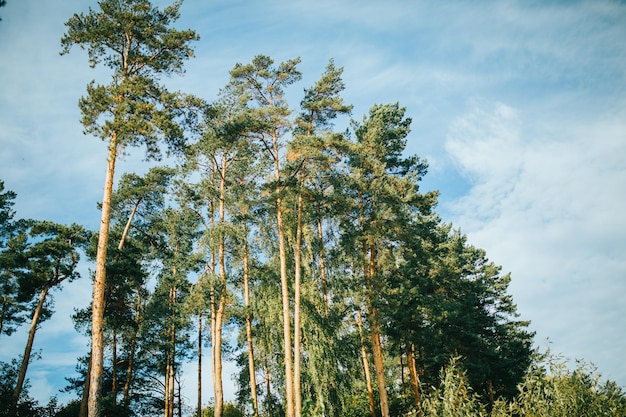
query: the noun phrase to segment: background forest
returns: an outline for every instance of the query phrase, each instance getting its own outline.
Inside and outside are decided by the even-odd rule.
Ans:
[[[103,0],[88,11],[70,16],[61,43],[62,55],[86,49],[88,64],[109,75],[89,84],[79,104],[84,132],[105,142],[107,164],[99,230],[22,217],[12,208],[19,197],[11,189],[9,177],[0,182],[0,264],[1,294],[0,337],[4,342],[20,328],[29,328],[23,355],[1,365],[0,415],[15,416],[241,416],[389,416],[518,415],[523,416],[626,415],[626,397],[618,384],[605,380],[585,361],[572,368],[560,356],[534,349],[529,322],[519,315],[508,288],[512,277],[437,212],[439,192],[421,190],[429,163],[406,150],[413,122],[402,103],[372,104],[365,114],[353,114],[353,106],[345,100],[344,68],[329,59],[322,74],[299,94],[292,89],[303,77],[298,56],[279,62],[264,54],[233,66],[226,83],[210,101],[188,92],[170,90],[164,82],[181,74],[199,36],[194,30],[177,27],[181,2],[159,8],[144,0]],[[54,319],[54,299],[62,300],[65,283],[81,278],[78,266],[88,262],[95,288],[91,305],[77,306],[72,317],[76,330],[92,340],[76,363],[76,375],[67,375],[65,389],[76,399],[62,404],[54,397],[45,405],[31,398],[27,367],[37,356],[35,334]],[[115,172],[119,159],[138,152],[153,163],[145,173]],[[225,362],[237,363],[235,402],[224,402]],[[184,395],[183,364],[197,365],[195,399]],[[213,388],[212,398],[203,398],[201,386],[209,379]],[[211,376],[202,373],[202,362],[210,359]]]

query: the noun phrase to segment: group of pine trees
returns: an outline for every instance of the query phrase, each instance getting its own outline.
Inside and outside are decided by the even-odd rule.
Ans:
[[[79,103],[84,130],[109,144],[100,231],[39,221],[13,219],[14,192],[0,190],[0,259],[1,295],[0,338],[5,338],[29,318],[32,324],[23,357],[2,367],[1,416],[172,416],[195,415],[308,416],[495,415],[525,415],[538,388],[550,402],[549,384],[581,380],[592,401],[622,413],[626,406],[620,387],[598,384],[587,371],[550,373],[537,360],[527,322],[519,320],[507,288],[511,278],[436,214],[437,192],[421,192],[418,184],[427,171],[426,161],[405,152],[412,122],[400,104],[375,104],[363,118],[351,119],[352,106],[343,101],[342,69],[330,61],[318,81],[306,89],[297,108],[287,102],[286,93],[301,77],[298,58],[279,63],[262,54],[231,69],[229,82],[210,103],[190,94],[167,91],[159,76],[183,71],[183,62],[194,54],[189,42],[199,39],[195,31],[172,28],[179,15],[180,1],[160,11],[145,0],[101,0],[98,9],[70,17],[62,43],[65,54],[75,45],[87,49],[90,65],[105,64],[112,72],[109,85],[90,84]],[[68,377],[68,391],[78,394],[75,402],[37,407],[28,395],[27,370],[36,329],[52,314],[49,290],[78,277],[76,270],[81,252],[95,263],[93,302],[73,315],[77,330],[91,337],[91,350],[77,361],[78,378]],[[145,147],[147,157],[158,159],[166,148],[174,164],[154,167],[142,175],[125,172],[116,183],[115,166],[118,157],[138,146]],[[226,359],[238,363],[236,406],[224,403],[223,366]],[[197,362],[197,399],[183,398],[182,364]],[[202,395],[204,357],[211,358],[213,394],[209,411]],[[334,126],[349,120],[347,129]]]

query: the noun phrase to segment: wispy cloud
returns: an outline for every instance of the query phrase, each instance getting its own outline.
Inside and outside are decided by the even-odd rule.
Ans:
[[[619,335],[626,316],[626,306],[617,294],[626,293],[626,262],[622,255],[626,250],[626,201],[622,193],[626,186],[626,113],[615,114],[592,125],[586,124],[559,126],[559,119],[551,119],[552,126],[558,126],[560,137],[525,137],[524,125],[532,122],[519,116],[515,110],[501,103],[480,103],[454,124],[446,144],[449,152],[472,183],[470,193],[450,204],[456,224],[469,234],[471,241],[486,249],[491,258],[513,272],[512,292],[524,317],[531,319],[540,339],[550,337],[568,357],[589,359],[602,366],[611,377],[624,381],[626,369],[612,366],[617,350],[626,348],[626,341]]]

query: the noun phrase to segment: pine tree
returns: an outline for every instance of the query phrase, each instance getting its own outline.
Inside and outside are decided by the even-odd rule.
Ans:
[[[31,323],[19,373],[9,414],[16,417],[18,404],[26,376],[36,332],[41,321],[50,317],[51,311],[46,310],[46,305],[49,301],[49,292],[54,288],[58,288],[65,280],[72,281],[80,276],[75,270],[80,257],[78,250],[86,245],[90,234],[78,225],[66,226],[43,221],[28,221],[28,228],[20,233],[27,235],[23,251],[20,255],[21,261],[19,267],[14,273],[18,275],[18,280],[23,293],[38,294],[32,313]]]
[[[101,382],[103,366],[103,326],[106,254],[108,243],[111,203],[116,159],[127,146],[145,144],[148,156],[159,156],[159,144],[161,140],[172,146],[178,146],[183,138],[183,132],[177,120],[182,102],[180,95],[171,93],[157,83],[158,76],[182,71],[184,61],[193,54],[188,42],[199,38],[192,30],[175,30],[169,26],[179,17],[180,1],[162,10],[153,7],[148,0],[133,0],[122,2],[115,0],[104,0],[99,3],[100,11],[90,9],[88,14],[76,14],[66,22],[67,32],[62,39],[63,53],[68,53],[73,44],[87,49],[91,67],[103,63],[113,71],[112,81],[108,86],[98,85],[93,81],[87,88],[87,96],[81,99],[79,105],[83,116],[82,120],[86,133],[93,134],[108,143],[108,153],[96,265],[92,321],[92,345],[89,405],[89,417],[99,417]]]
[[[283,138],[290,128],[290,122],[288,117],[291,112],[284,98],[284,89],[300,79],[301,75],[296,67],[300,60],[295,59],[284,62],[275,68],[272,58],[260,55],[253,59],[252,63],[244,65],[238,64],[231,71],[231,80],[238,89],[243,100],[252,102],[256,107],[251,108],[251,116],[256,123],[256,127],[252,136],[259,142],[270,159],[273,166],[272,179],[268,186],[274,206],[276,218],[276,234],[278,239],[279,271],[281,286],[283,329],[283,344],[285,375],[285,392],[288,417],[295,417],[295,399],[293,377],[293,359],[291,337],[291,321],[289,289],[289,282],[287,274],[287,253],[284,218],[285,212],[283,193],[288,179],[283,169]]]
[[[329,61],[325,71],[314,86],[305,90],[305,96],[300,104],[301,112],[295,122],[294,138],[289,145],[289,158],[298,181],[294,191],[296,220],[295,221],[295,237],[293,245],[294,261],[294,376],[295,414],[299,417],[302,411],[301,363],[302,347],[302,314],[301,301],[303,286],[303,241],[307,240],[310,252],[312,238],[305,236],[305,209],[309,212],[307,216],[315,222],[311,229],[316,230],[319,247],[318,254],[320,285],[322,292],[324,315],[328,319],[329,311],[328,286],[326,274],[326,254],[324,249],[323,222],[320,206],[323,204],[324,192],[329,183],[328,178],[331,174],[333,163],[337,162],[336,151],[336,142],[343,141],[343,135],[332,133],[333,121],[339,115],[345,115],[350,113],[352,106],[346,105],[340,95],[345,87],[341,77],[344,68],[336,68],[333,59]],[[319,357],[312,356],[309,361],[314,375],[321,370],[316,367],[335,367],[332,363],[319,364],[315,362]],[[326,384],[320,380],[312,382],[319,392]],[[319,395],[320,407],[324,407],[323,395]],[[309,261],[312,265],[316,260],[311,256]],[[314,317],[316,312],[310,311]]]
[[[344,224],[346,232],[344,237],[348,250],[356,254],[355,259],[360,265],[362,281],[360,285],[363,289],[361,296],[365,303],[371,345],[379,396],[380,409],[383,417],[389,417],[389,408],[381,342],[382,326],[379,304],[380,296],[383,292],[382,279],[387,272],[385,262],[390,256],[389,251],[412,212],[421,204],[428,205],[430,198],[419,195],[417,182],[425,172],[427,165],[416,157],[405,158],[403,154],[406,144],[406,138],[410,130],[411,119],[404,117],[405,109],[396,104],[374,105],[361,123],[354,121],[353,128],[356,139],[349,158],[350,176],[345,190],[352,202],[351,211]]]

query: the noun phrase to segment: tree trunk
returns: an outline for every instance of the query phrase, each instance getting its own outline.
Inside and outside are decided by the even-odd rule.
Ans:
[[[126,238],[128,235],[130,228],[132,224],[132,221],[141,202],[140,198],[134,205],[132,209],[124,229],[118,245],[118,250],[121,251],[125,242]]]
[[[318,237],[320,242],[319,259],[320,264],[319,266],[320,270],[321,284],[323,300],[325,316],[328,318],[329,312],[329,304],[326,274],[325,259],[325,253],[324,240],[322,218],[318,211],[317,225],[318,233]]]
[[[368,398],[370,413],[371,417],[376,417],[374,394],[370,370],[369,362],[366,349],[365,338],[363,332],[363,325],[361,313],[357,309],[357,323],[359,330],[361,341],[361,353],[365,375],[368,394]]]
[[[415,345],[411,344],[408,352],[407,353],[407,359],[409,371],[411,385],[415,402],[419,410],[421,410],[420,385],[419,376],[417,370],[415,355]]]
[[[203,331],[202,324],[203,317],[202,310],[200,307],[198,317],[198,346],[197,350],[198,354],[197,377],[197,416],[202,417],[202,334],[203,336],[202,329]]]
[[[101,219],[96,256],[96,266],[92,307],[92,346],[88,409],[88,417],[100,417],[100,401],[104,354],[103,335],[103,321],[105,305],[106,258],[109,234],[111,206],[111,197],[113,188],[115,165],[118,149],[117,136],[114,131],[109,144],[108,153],[108,162],[106,170]]]
[[[88,363],[87,372],[85,378],[85,385],[83,390],[83,394],[81,400],[81,404],[79,413],[79,417],[88,417],[88,410],[89,388],[90,384],[91,366],[92,362],[91,361],[91,355],[88,358]]]
[[[171,364],[170,365],[169,351],[166,355],[165,373],[164,382],[164,417],[170,417],[169,413],[170,405],[171,400],[169,396],[169,380],[170,372],[169,372]]]
[[[250,308],[249,270],[248,259],[248,253],[247,242],[244,240],[243,249],[243,268],[244,290],[244,304],[246,311],[246,333],[248,352],[248,362],[249,370],[250,386],[253,408],[253,417],[258,417],[259,413],[259,408],[256,381],[255,365],[252,332],[252,322]],[[247,235],[243,238],[247,240]]]
[[[278,185],[275,190],[276,196],[276,214],[279,252],[280,275],[282,299],[283,341],[285,375],[286,417],[294,417],[294,407],[293,362],[291,338],[290,308],[289,297],[289,289],[287,273],[287,267],[283,213],[282,197],[280,197],[281,187]],[[275,173],[275,179],[278,184],[280,181],[280,169],[278,139],[278,132],[273,132],[273,142]]]
[[[270,371],[267,356],[265,359],[266,391],[266,398],[267,408],[269,416],[273,416],[273,410],[271,398],[271,390]]]
[[[213,351],[213,364],[214,406],[214,417],[222,417],[223,413],[223,392],[222,369],[222,331],[227,295],[227,284],[225,258],[225,236],[220,234],[218,253],[219,269],[219,295],[217,298],[218,305],[215,314],[212,343]],[[222,155],[220,175],[219,219],[220,226],[223,226],[225,222],[225,186],[227,166],[226,156]]]
[[[29,362],[35,335],[39,319],[44,305],[45,299],[50,288],[47,284],[41,291],[38,303],[33,314],[30,327],[27,341],[16,386],[14,390],[10,412],[10,417],[15,417],[17,414],[17,408],[24,382]]]
[[[176,337],[175,333],[176,329],[174,323],[171,323],[168,333],[170,345],[167,349],[166,356],[165,374],[164,393],[164,417],[173,417],[174,413],[175,383],[175,349]],[[173,315],[173,308],[176,301],[176,287],[171,287],[169,297],[170,310]],[[173,271],[173,275],[176,276],[176,270],[174,267]]]
[[[174,323],[172,323],[170,331],[170,359],[168,387],[169,395],[169,404],[168,417],[173,417],[174,413],[175,397],[175,370],[176,338],[176,328]],[[173,311],[174,304],[176,303],[177,291],[176,287],[172,287],[171,292],[171,305]],[[173,273],[174,277],[176,275],[176,271],[174,269]]]
[[[137,339],[137,335],[140,323],[141,315],[141,286],[137,291],[137,301],[135,319],[136,328],[132,337],[128,361],[128,365],[126,375],[126,379],[124,387],[123,398],[123,403],[126,408],[130,405],[130,389],[133,376],[134,366],[134,361],[136,349]]]
[[[112,349],[112,374],[111,393],[113,400],[113,404],[117,406],[117,396],[118,392],[117,385],[118,385],[117,376],[117,331],[116,327],[113,328]]]
[[[300,385],[301,345],[300,303],[301,291],[301,258],[302,236],[303,197],[301,192],[299,192],[297,202],[297,214],[296,237],[294,252],[295,273],[294,294],[294,386],[294,396],[295,402],[294,407],[295,417],[300,417],[302,406],[301,389]]]
[[[380,338],[380,328],[378,314],[378,309],[373,306],[373,299],[368,299],[368,316],[370,324],[370,334],[372,345],[372,350],[377,381],[379,392],[379,398],[382,417],[389,417],[389,412],[388,401],[385,383],[385,378],[382,348]],[[376,249],[373,244],[370,245],[369,274],[369,280],[368,287],[370,287],[370,296],[373,290],[373,281],[376,271]]]

